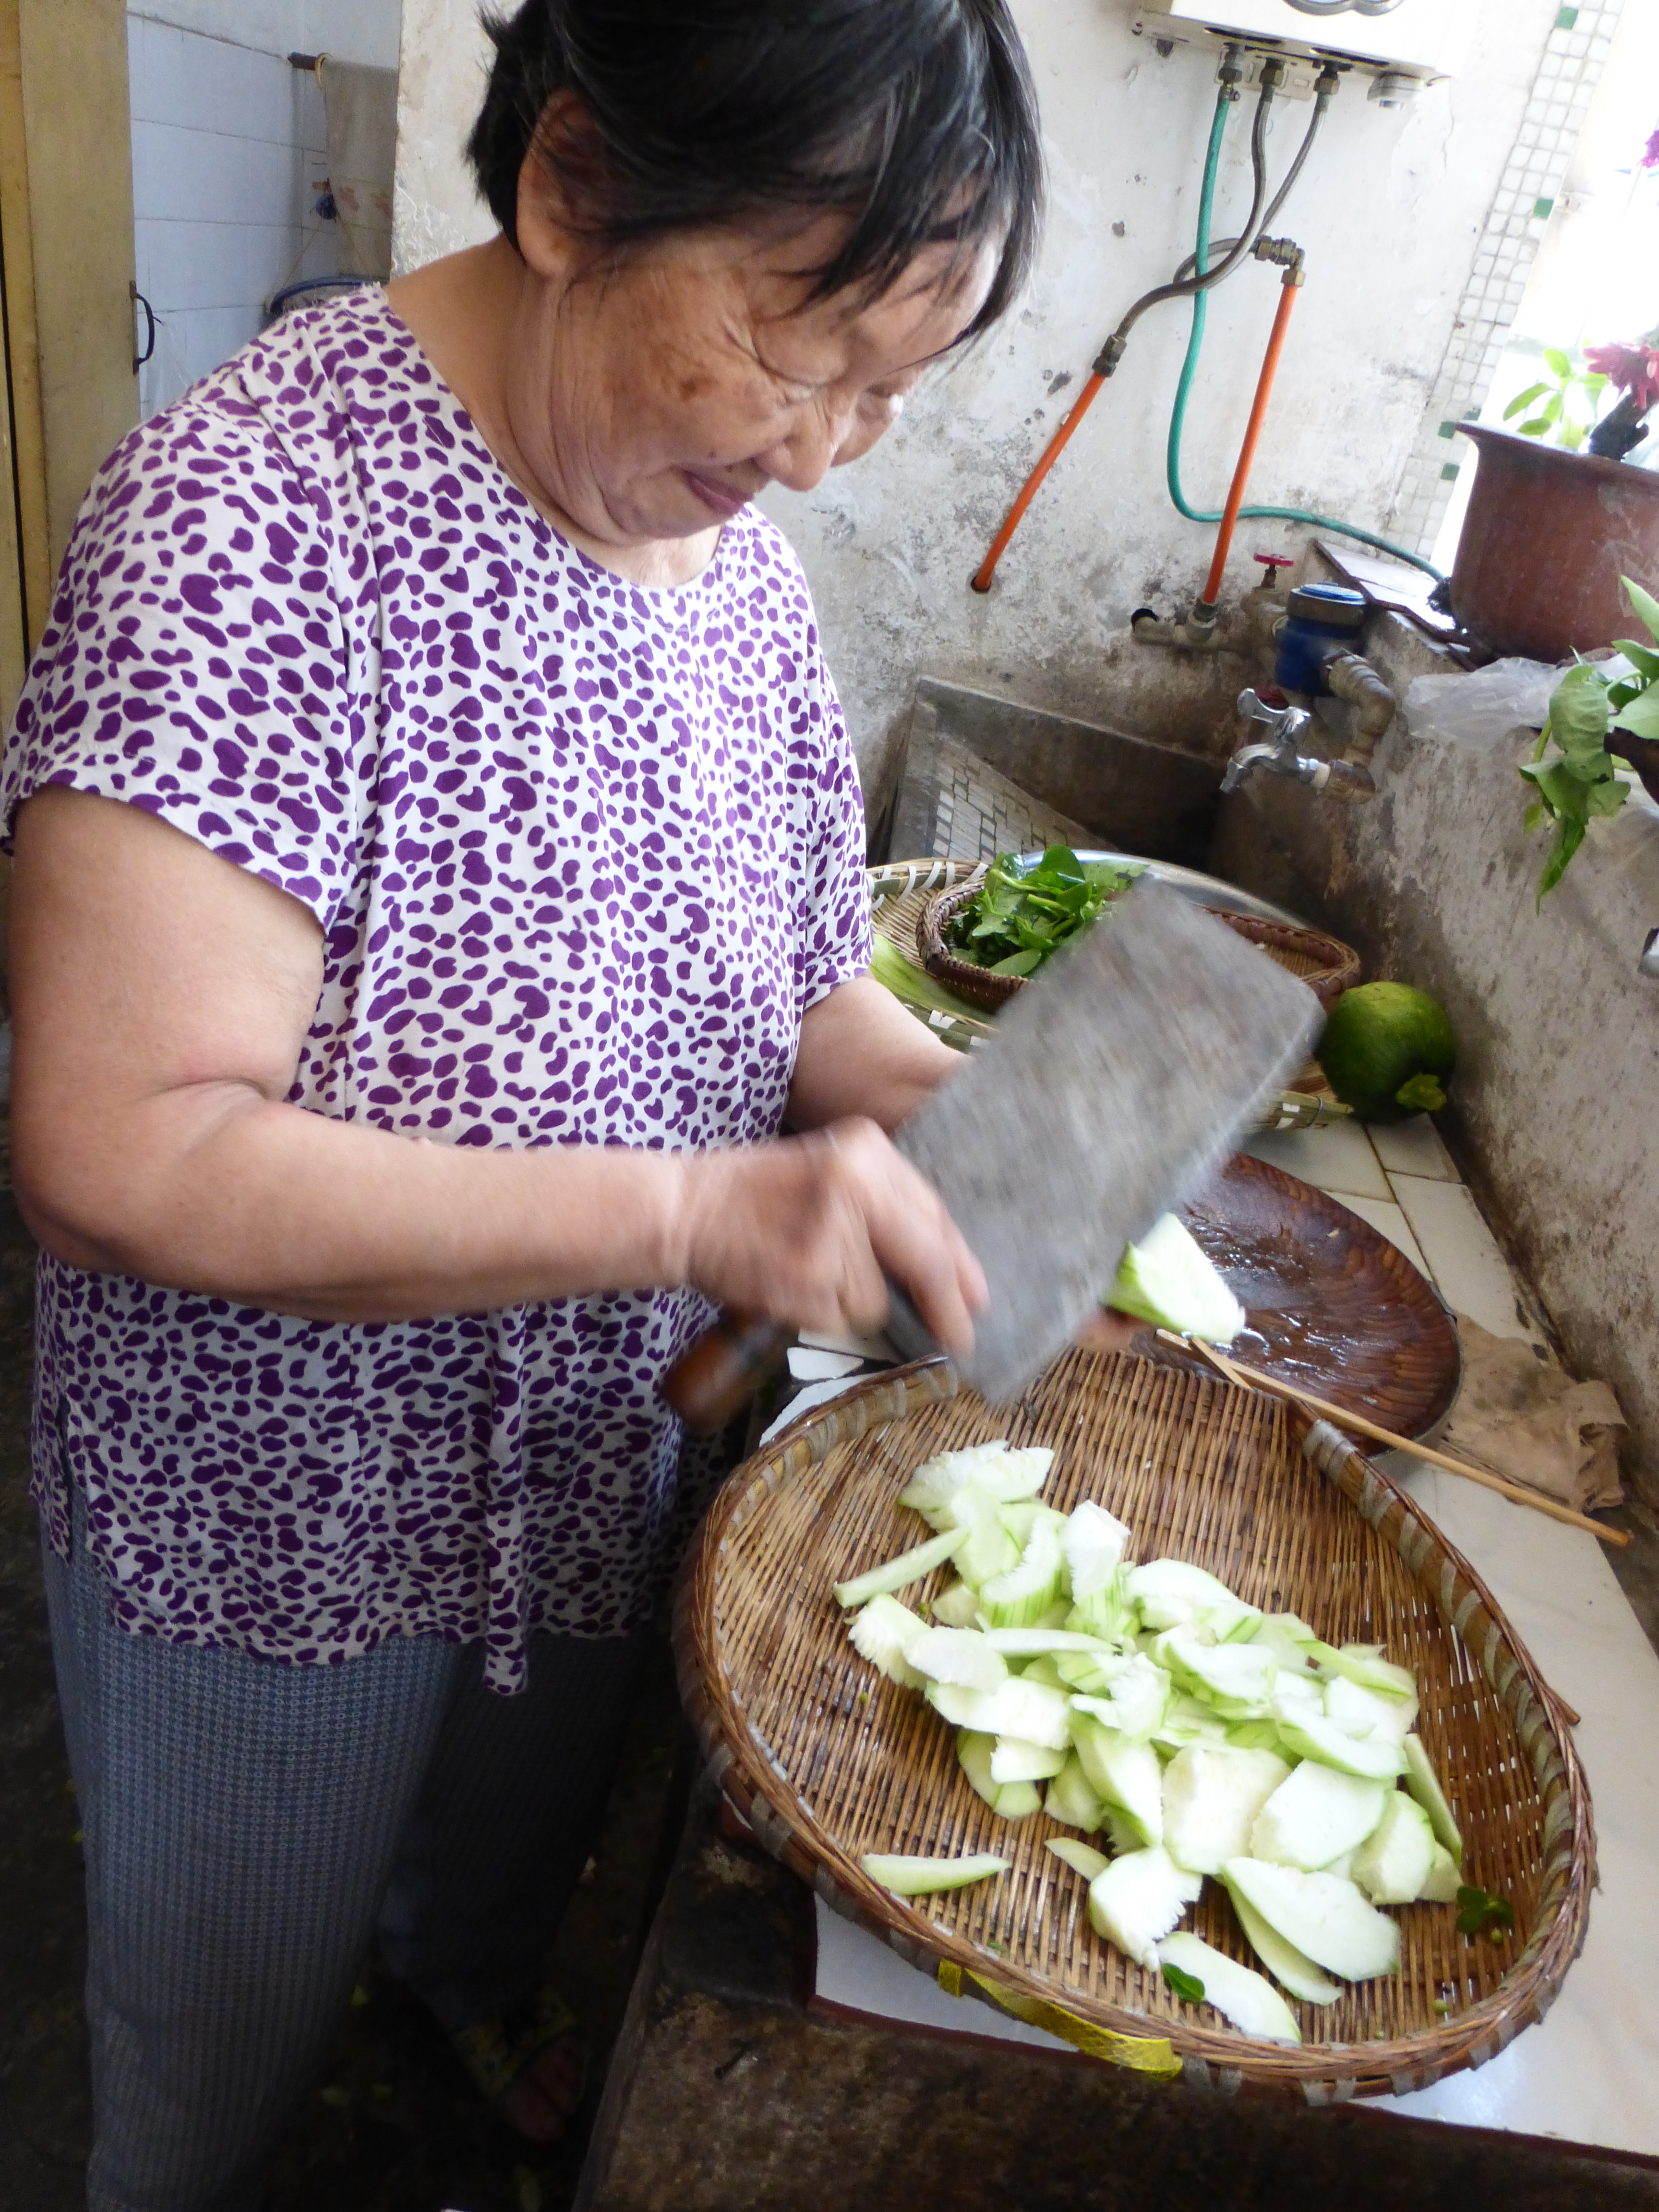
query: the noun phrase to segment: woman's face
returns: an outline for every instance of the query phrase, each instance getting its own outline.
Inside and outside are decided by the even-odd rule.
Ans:
[[[603,267],[556,222],[539,193],[521,192],[519,245],[527,274],[506,374],[505,402],[517,455],[548,501],[586,534],[608,545],[690,538],[715,530],[771,482],[808,491],[833,467],[860,458],[884,434],[927,368],[970,325],[989,289],[996,261],[994,245],[965,257],[947,246],[929,248],[873,303],[850,294],[811,302],[809,270],[830,258],[845,220],[834,215],[775,237],[725,233],[679,236]]]

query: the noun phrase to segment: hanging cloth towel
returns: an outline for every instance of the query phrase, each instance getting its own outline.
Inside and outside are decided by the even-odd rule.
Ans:
[[[398,76],[396,71],[337,62],[325,53],[316,65],[325,99],[330,182],[339,229],[339,273],[383,283],[391,274],[393,176],[396,149]]]
[[[1457,1322],[1463,1361],[1463,1386],[1439,1442],[1446,1451],[1546,1493],[1582,1511],[1622,1503],[1617,1444],[1626,1422],[1612,1389],[1603,1381],[1576,1382],[1552,1360],[1539,1357],[1530,1344],[1493,1336],[1462,1314]]]

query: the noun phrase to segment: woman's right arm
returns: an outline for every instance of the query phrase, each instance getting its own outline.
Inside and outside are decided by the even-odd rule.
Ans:
[[[799,1327],[874,1326],[884,1311],[884,1270],[905,1286],[942,1342],[965,1350],[983,1278],[939,1201],[870,1122],[847,1122],[812,1137],[696,1156],[612,1147],[463,1148],[328,1118],[285,1103],[324,974],[319,927],[301,902],[137,806],[49,785],[25,804],[18,817],[11,927],[14,1176],[23,1217],[43,1245],[66,1262],[316,1319],[365,1322],[493,1309],[593,1291],[694,1285],[712,1299]]]

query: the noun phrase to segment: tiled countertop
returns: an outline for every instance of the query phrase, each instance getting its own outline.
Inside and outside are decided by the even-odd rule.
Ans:
[[[1585,1947],[1549,2016],[1485,2067],[1410,2097],[1377,2100],[1371,2109],[1659,2158],[1659,1663],[1597,1540],[1401,1454],[1382,1460],[1487,1582],[1552,1686],[1583,1716],[1574,1736],[1590,1783],[1601,1874]],[[1395,1243],[1455,1308],[1495,1334],[1544,1343],[1534,1303],[1516,1278],[1428,1120],[1370,1131],[1356,1123],[1259,1136],[1247,1149],[1301,1179],[1334,1194]],[[833,2005],[945,2031],[1065,2046],[981,2005],[955,2002],[875,1939],[818,1905],[817,1997]]]

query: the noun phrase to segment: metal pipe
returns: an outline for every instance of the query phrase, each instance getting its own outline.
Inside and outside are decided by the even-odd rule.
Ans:
[[[1211,620],[1218,604],[1227,559],[1265,419],[1297,293],[1304,277],[1300,253],[1286,271],[1244,439],[1221,520],[1212,563],[1194,617]]]
[[[1325,664],[1324,675],[1330,694],[1356,707],[1355,741],[1366,758],[1392,722],[1398,705],[1392,690],[1370,662],[1355,652],[1341,652],[1332,656]]]

